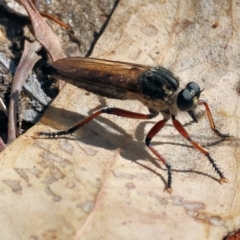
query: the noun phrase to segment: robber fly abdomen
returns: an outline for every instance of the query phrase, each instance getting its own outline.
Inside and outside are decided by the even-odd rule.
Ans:
[[[144,114],[132,112],[117,108],[105,108],[97,111],[84,119],[69,129],[57,132],[39,132],[38,135],[44,135],[49,137],[53,137],[72,133],[92,120],[103,113],[115,115],[128,118],[143,119],[150,119],[156,117],[160,112],[163,116],[163,119],[156,123],[148,133],[145,140],[147,146],[150,150],[166,167],[168,171],[167,190],[172,193],[172,177],[171,166],[164,157],[157,152],[151,145],[151,140],[165,125],[171,117],[174,126],[182,136],[188,140],[194,147],[206,156],[219,176],[221,183],[228,181],[218,167],[208,152],[192,139],[182,125],[176,118],[177,111],[187,112],[195,122],[198,122],[193,110],[199,105],[203,105],[207,113],[211,128],[220,138],[227,138],[230,136],[220,133],[216,128],[208,105],[204,100],[199,100],[201,91],[197,83],[193,82],[188,83],[185,88],[179,91],[179,82],[178,78],[174,76],[172,72],[162,67],[151,67],[143,65],[121,62],[89,58],[66,58],[55,61],[52,65],[45,68],[45,73],[50,74],[55,78],[61,79],[76,86],[99,95],[110,98],[121,99],[133,99],[141,101],[149,110],[149,114]]]

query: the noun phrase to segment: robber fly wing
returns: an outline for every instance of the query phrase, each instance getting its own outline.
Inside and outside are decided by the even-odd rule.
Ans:
[[[113,88],[128,92],[142,93],[142,89],[139,87],[138,80],[140,75],[151,67],[147,66],[136,64],[105,60],[90,58],[72,57],[74,58],[68,58],[60,59],[56,61],[52,64],[53,70],[53,77],[58,77],[70,83],[79,87],[83,87],[81,82],[85,82],[89,84],[92,84],[107,88]]]

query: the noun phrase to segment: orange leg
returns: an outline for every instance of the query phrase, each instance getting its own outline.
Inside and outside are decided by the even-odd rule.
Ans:
[[[111,114],[123,117],[137,119],[150,119],[156,116],[156,114],[154,113],[147,114],[143,114],[132,112],[117,108],[105,108],[97,111],[91,115],[81,121],[74,126],[69,129],[63,131],[53,132],[38,132],[37,135],[42,135],[50,137],[54,137],[62,135],[70,134],[72,133],[89,122],[97,117],[101,114],[104,113]],[[164,164],[167,168],[168,172],[167,190],[171,193],[172,192],[171,185],[172,180],[171,169],[171,165],[153,148],[150,144],[151,140],[165,125],[167,121],[167,120],[164,119],[155,124],[151,130],[149,132],[146,138],[146,144],[151,151],[158,159],[159,160],[164,163]]]
[[[132,112],[125,110],[117,108],[105,108],[97,111],[91,115],[87,117],[69,129],[63,131],[55,132],[40,132],[36,135],[44,135],[49,137],[53,137],[63,135],[70,134],[83,126],[103,113],[115,115],[128,118],[139,119],[151,119],[157,115],[154,113],[147,114],[143,114]],[[147,146],[150,150],[157,158],[159,160],[166,166],[168,172],[167,189],[170,193],[172,192],[171,183],[172,185],[172,180],[171,165],[167,162],[165,158],[160,155],[151,145],[151,141],[154,136],[163,128],[168,120],[164,119],[155,124],[149,132],[145,140]],[[220,183],[228,182],[228,181],[223,174],[219,169],[215,162],[210,155],[208,151],[201,147],[199,144],[192,140],[187,132],[179,121],[175,119],[175,116],[172,116],[172,120],[175,127],[183,137],[190,141],[193,146],[201,152],[208,158],[214,169],[220,177]],[[201,100],[198,105],[204,105],[207,113],[212,130],[219,136],[223,138],[230,137],[227,135],[222,134],[217,130],[216,130],[214,122],[209,108],[206,102]]]
[[[168,173],[167,187],[167,191],[170,193],[172,193],[171,182],[172,184],[172,179],[171,166],[166,160],[166,159],[159,154],[156,149],[153,148],[150,143],[152,139],[165,125],[168,120],[164,119],[155,124],[152,128],[147,135],[146,139],[145,140],[147,146],[151,151],[157,158],[159,160],[166,166]]]
[[[139,119],[150,119],[156,116],[157,115],[152,113],[148,114],[142,114],[129,111],[117,108],[105,108],[97,111],[91,115],[87,117],[69,129],[61,131],[55,132],[38,132],[37,135],[44,135],[49,137],[53,137],[63,135],[70,134],[72,133],[86,124],[97,117],[101,114],[105,113],[119,116],[128,118]]]
[[[222,138],[227,138],[225,139],[232,138],[227,134],[223,134],[218,130],[216,129],[214,121],[209,107],[206,101],[202,100],[199,100],[198,103],[200,105],[204,105],[206,111],[210,124],[211,128],[217,136],[218,136]]]
[[[206,156],[212,165],[214,169],[218,174],[220,176],[220,180],[219,180],[221,184],[225,182],[228,182],[227,178],[225,178],[223,174],[218,167],[214,160],[210,155],[209,152],[196,142],[191,139],[188,133],[184,128],[180,122],[176,119],[175,120],[175,116],[172,116],[172,119],[174,126],[182,136],[186,139],[198,150]],[[213,131],[215,128],[210,111],[209,110],[210,115],[209,120],[211,117],[210,123],[213,124]],[[206,106],[208,107],[207,104]],[[211,121],[212,119],[212,123]]]

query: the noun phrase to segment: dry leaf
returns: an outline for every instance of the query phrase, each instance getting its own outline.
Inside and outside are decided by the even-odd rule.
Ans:
[[[147,132],[160,117],[147,122],[111,116],[101,116],[69,137],[56,139],[33,139],[34,132],[48,130],[65,129],[90,114],[91,110],[104,105],[119,107],[133,111],[146,113],[147,109],[137,102],[102,99],[67,84],[49,109],[39,124],[20,137],[1,153],[1,181],[0,188],[2,193],[0,197],[1,205],[0,218],[2,225],[1,235],[3,239],[173,239],[221,239],[239,225],[239,171],[238,167],[239,155],[236,141],[226,142],[210,145],[218,140],[210,129],[207,117],[202,117],[198,124],[186,125],[186,129],[191,133],[192,138],[202,144],[206,144],[216,162],[229,180],[228,184],[221,186],[207,159],[180,137],[170,122],[153,140],[154,147],[171,163],[173,170],[173,195],[163,191],[165,187],[166,172],[154,157],[147,150],[143,141]],[[216,125],[220,131],[234,135],[238,140],[239,118],[238,92],[239,86],[239,5],[231,1],[217,2],[197,1],[136,1],[120,1],[105,32],[95,48],[92,56],[151,65],[162,65],[172,70],[181,78],[183,87],[188,81],[197,81],[204,90],[201,97],[207,100],[211,108]],[[188,123],[189,119],[179,119],[184,123]]]

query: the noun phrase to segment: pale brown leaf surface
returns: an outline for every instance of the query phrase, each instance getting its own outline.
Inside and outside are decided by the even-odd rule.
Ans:
[[[153,156],[145,149],[144,138],[147,132],[160,117],[146,122],[111,116],[102,116],[76,132],[73,136],[57,139],[33,139],[34,132],[50,130],[63,129],[72,125],[95,109],[105,104],[143,113],[148,111],[138,102],[106,100],[69,85],[65,86],[53,104],[47,111],[39,124],[20,137],[1,153],[1,173],[0,218],[2,226],[0,235],[5,239],[67,239],[220,239],[239,226],[239,157],[238,146],[239,124],[239,67],[240,63],[239,52],[239,6],[235,2],[225,1],[220,4],[203,1],[196,3],[177,1],[120,1],[105,32],[95,48],[92,56],[151,65],[162,65],[172,70],[181,78],[183,87],[189,81],[197,81],[204,90],[201,98],[207,100],[211,108],[215,122],[219,130],[237,137],[236,141],[221,143],[207,147],[221,169],[229,180],[228,184],[221,186],[207,159],[180,137],[170,123],[153,140],[153,145],[171,163],[173,170],[173,195],[164,192],[166,172]],[[186,129],[191,133],[192,138],[202,144],[207,145],[218,141],[210,129],[207,119],[204,115],[197,124],[186,125]],[[189,122],[189,118],[178,118],[184,123]]]

